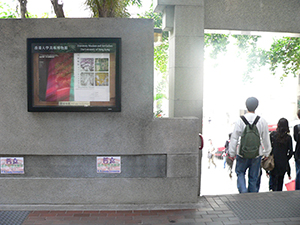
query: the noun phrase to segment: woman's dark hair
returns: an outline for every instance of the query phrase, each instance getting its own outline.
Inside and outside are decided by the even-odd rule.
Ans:
[[[286,139],[287,141],[288,133],[290,132],[289,127],[288,120],[284,118],[281,118],[278,122],[276,132],[277,130],[277,139],[279,143],[285,143]]]

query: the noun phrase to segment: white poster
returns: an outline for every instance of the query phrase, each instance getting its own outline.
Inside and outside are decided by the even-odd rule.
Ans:
[[[106,156],[102,157],[97,157],[97,173],[121,173],[121,157],[119,156]]]
[[[1,174],[24,174],[24,158],[22,157],[1,157]]]
[[[75,81],[74,90],[74,101],[110,101],[110,53],[74,53],[74,83]]]

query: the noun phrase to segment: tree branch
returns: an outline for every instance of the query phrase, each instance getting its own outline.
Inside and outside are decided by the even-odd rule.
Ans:
[[[61,2],[62,3],[58,3],[59,0],[50,0],[54,8],[54,11],[58,19],[59,18],[65,18],[64,12],[63,9],[63,3]]]

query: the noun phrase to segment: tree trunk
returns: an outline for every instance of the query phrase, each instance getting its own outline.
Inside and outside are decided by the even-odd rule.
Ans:
[[[99,4],[98,7],[98,17],[107,17],[107,5],[108,5],[106,1],[107,0],[103,0],[102,3],[101,7]]]
[[[21,18],[25,18],[28,17],[27,6],[27,0],[19,0],[20,5],[21,17]]]
[[[61,2],[62,3],[58,3],[59,0],[50,0],[54,8],[54,11],[58,19],[59,18],[63,18],[65,17],[64,14],[63,7],[63,3]]]

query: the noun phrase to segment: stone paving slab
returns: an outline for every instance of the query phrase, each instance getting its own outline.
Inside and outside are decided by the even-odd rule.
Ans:
[[[162,225],[170,224],[183,225],[232,225],[236,224],[251,225],[300,225],[300,191],[268,192],[210,196],[201,196],[197,204],[182,204],[166,206],[148,205],[139,206],[139,210],[137,206],[127,206],[121,209],[121,206],[116,207],[119,209],[112,209],[112,205],[108,211],[103,205],[100,209],[68,210],[34,210],[29,212],[22,225],[52,225],[56,224],[63,225],[85,224],[100,225],[108,225],[112,224],[116,225],[127,224]],[[4,225],[20,225],[17,223],[9,223]],[[18,214],[19,210],[14,212]],[[8,211],[0,211],[2,213]]]
[[[237,215],[239,219],[244,220],[260,219],[277,218],[284,218],[295,217],[299,216],[300,204],[300,196],[291,199],[289,198],[264,199],[260,200],[254,199],[254,200],[225,202],[226,205]],[[280,204],[277,203],[280,202]]]
[[[26,219],[30,212],[28,211],[0,211],[0,225],[21,225],[25,219]]]

